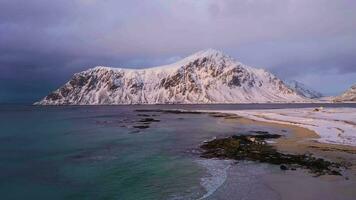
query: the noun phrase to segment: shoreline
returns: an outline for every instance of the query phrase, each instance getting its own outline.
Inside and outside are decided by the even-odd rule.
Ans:
[[[332,161],[350,163],[349,167],[345,172],[345,177],[341,176],[323,175],[318,177],[314,177],[302,169],[294,171],[289,170],[285,171],[280,170],[279,167],[271,164],[246,161],[240,161],[236,164],[231,165],[228,169],[226,179],[213,193],[209,195],[206,199],[228,199],[235,198],[236,191],[240,192],[241,197],[247,197],[251,195],[252,190],[243,184],[251,185],[249,187],[255,188],[260,188],[257,195],[253,195],[252,198],[261,199],[311,199],[319,198],[338,199],[353,199],[356,193],[353,189],[356,185],[356,146],[351,146],[338,144],[324,143],[317,141],[320,137],[316,132],[307,128],[299,126],[296,124],[289,124],[274,122],[260,121],[255,119],[251,119],[234,113],[221,111],[200,111],[199,112],[206,113],[213,117],[219,117],[225,123],[237,123],[248,126],[253,126],[270,128],[280,130],[285,133],[283,137],[273,140],[276,143],[269,143],[279,151],[294,154],[305,154],[310,153],[317,157],[320,157]],[[299,189],[295,190],[301,185],[303,189],[304,193],[300,193]],[[251,178],[256,180],[248,182]]]
[[[260,121],[243,117],[243,118],[237,120],[237,122],[242,124],[249,125],[260,125],[265,126],[282,129],[282,130],[289,129],[291,134],[285,137],[279,138],[275,140],[277,142],[270,144],[280,149],[278,150],[294,153],[304,153],[307,151],[314,150],[318,148],[323,149],[326,151],[325,148],[330,148],[331,150],[346,151],[351,153],[356,154],[356,147],[347,145],[336,144],[328,143],[323,143],[315,141],[321,137],[314,131],[297,125],[288,124],[284,124],[276,122],[268,122]]]
[[[317,156],[329,159],[333,161],[344,161],[346,160],[352,163],[356,172],[356,146],[353,146],[341,144],[326,143],[319,140],[322,137],[315,131],[307,128],[296,124],[289,124],[282,121],[273,120],[267,121],[261,121],[255,118],[249,118],[246,116],[242,116],[237,113],[233,111],[215,111],[199,110],[199,112],[207,113],[213,115],[219,113],[226,116],[223,121],[233,123],[239,123],[245,125],[261,126],[270,127],[274,128],[279,129],[283,132],[287,132],[292,134],[284,134],[284,137],[273,140],[276,143],[271,143],[271,145],[276,147],[279,151],[289,153],[299,154],[312,153]],[[356,134],[356,128],[355,131]]]
[[[329,108],[324,111],[315,111],[310,108],[302,108],[298,109],[292,108],[290,109],[271,109],[261,110],[257,109],[249,110],[219,110],[215,111],[205,110],[197,110],[198,112],[213,113],[219,113],[227,115],[233,115],[245,118],[245,121],[240,121],[240,123],[251,123],[251,122],[274,127],[278,126],[281,127],[288,127],[296,132],[298,137],[305,138],[317,141],[320,143],[324,143],[347,147],[356,149],[356,134],[353,133],[356,131],[356,109],[350,108],[351,109],[339,108]]]

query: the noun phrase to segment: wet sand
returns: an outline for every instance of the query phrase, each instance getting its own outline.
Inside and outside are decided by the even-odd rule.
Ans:
[[[313,200],[317,199],[330,200],[350,200],[355,199],[356,195],[356,184],[355,180],[346,180],[342,177],[336,176],[329,176],[313,177],[308,174],[304,173],[300,171],[287,171],[284,173],[275,173],[265,174],[261,176],[261,180],[267,184],[270,188],[278,193],[281,199],[296,200],[304,199],[302,200]]]
[[[320,199],[327,200],[351,200],[355,199],[356,192],[355,189],[356,182],[353,180],[346,180],[342,177],[338,176],[332,176],[314,177],[303,171],[281,171],[278,166],[275,166],[267,164],[259,164],[243,161],[230,167],[227,173],[227,178],[224,184],[215,192],[206,199],[213,200],[262,200],[316,200]]]
[[[330,161],[347,163],[349,169],[345,170],[342,176],[334,176],[326,175],[315,177],[304,170],[299,169],[295,171],[288,170],[283,172],[278,166],[268,164],[240,161],[228,169],[226,181],[218,190],[206,199],[249,199],[253,200],[262,199],[267,200],[271,199],[291,200],[295,199],[312,200],[318,199],[331,200],[347,200],[356,199],[356,147],[351,146],[322,143],[315,141],[319,136],[315,132],[305,128],[294,125],[281,124],[272,122],[263,122],[240,117],[232,115],[229,117],[222,118],[224,123],[240,123],[238,124],[254,127],[265,127],[269,130],[275,130],[279,133],[283,133],[284,137],[275,140],[273,144],[279,151],[294,154],[301,154],[310,153],[317,157],[321,157]]]

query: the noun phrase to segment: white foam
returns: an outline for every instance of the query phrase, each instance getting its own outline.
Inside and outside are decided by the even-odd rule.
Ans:
[[[207,193],[202,196],[199,200],[204,199],[208,197],[214,193],[219,187],[223,185],[227,178],[227,173],[228,169],[232,166],[233,161],[229,160],[208,159],[199,159],[201,160],[197,160],[197,163],[207,169],[208,176],[201,178],[201,184],[207,192]]]

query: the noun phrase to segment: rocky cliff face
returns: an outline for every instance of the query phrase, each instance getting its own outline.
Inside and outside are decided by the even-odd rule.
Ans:
[[[136,70],[119,68],[97,67],[75,74],[72,79],[63,86],[50,94],[35,104],[46,105],[73,105],[77,104],[81,105],[94,104],[153,104],[176,103],[253,103],[276,102],[298,102],[307,100],[288,87],[279,79],[267,71],[246,66],[219,51],[209,49],[196,53],[174,64],[165,66]]]
[[[335,98],[334,101],[339,102],[356,102],[356,84],[355,84],[351,87],[341,95]]]

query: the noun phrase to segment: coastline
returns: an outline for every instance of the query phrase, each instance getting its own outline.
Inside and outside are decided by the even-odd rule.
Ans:
[[[230,114],[246,118],[251,122],[268,125],[269,126],[274,126],[290,125],[290,127],[300,127],[293,129],[297,130],[298,135],[304,138],[307,136],[310,140],[315,140],[321,143],[325,143],[345,146],[356,147],[356,134],[354,134],[356,127],[356,108],[329,108],[325,109],[321,108],[314,109],[310,108],[292,108],[290,109],[270,109],[262,110],[258,109],[248,110],[221,110],[213,111],[217,113]],[[200,112],[205,112],[212,113],[210,110],[197,110]],[[304,132],[304,135],[299,133]],[[303,128],[305,129],[298,129]]]
[[[300,154],[311,153],[319,157],[322,157],[333,161],[342,162],[348,162],[352,164],[352,170],[356,172],[356,146],[345,145],[343,144],[327,143],[320,140],[321,136],[314,130],[304,127],[299,124],[287,123],[285,121],[271,120],[260,120],[253,117],[243,116],[239,115],[239,113],[235,111],[214,111],[214,113],[218,113],[236,116],[237,117],[231,117],[223,120],[233,123],[238,123],[246,125],[272,127],[278,129],[280,129],[283,133],[285,130],[289,130],[287,132],[292,134],[285,134],[283,137],[276,139],[274,143],[270,144],[274,146],[280,151],[288,153]],[[210,111],[200,111],[198,112],[202,112],[213,113]],[[355,131],[356,133],[356,126]]]
[[[236,120],[235,122],[247,125],[258,125],[277,128],[283,130],[287,130],[292,134],[284,135],[287,137],[282,137],[275,140],[275,143],[270,144],[275,146],[278,150],[291,153],[303,153],[310,152],[318,154],[322,156],[333,151],[339,151],[339,153],[347,153],[356,154],[356,147],[354,146],[345,145],[328,143],[324,143],[317,141],[320,137],[315,131],[297,125],[274,122],[260,121],[243,117],[235,119],[225,119],[228,120]],[[336,158],[340,156],[333,156],[333,159],[338,159]]]
[[[290,171],[292,170],[284,171],[280,170],[278,166],[261,163],[256,163],[248,161],[239,161],[238,164],[233,164],[228,170],[225,182],[211,195],[206,199],[234,199],[237,190],[241,193],[242,197],[249,197],[255,191],[243,186],[242,181],[247,181],[252,178],[257,180],[245,183],[251,186],[262,189],[256,194],[252,195],[252,198],[277,199],[290,199],[291,195],[295,199],[313,199],[317,198],[336,199],[352,199],[356,194],[354,190],[356,186],[356,147],[348,145],[328,143],[324,143],[320,141],[321,136],[315,131],[296,124],[274,121],[260,120],[239,115],[233,111],[213,111],[199,110],[199,112],[204,112],[222,118],[223,122],[232,123],[237,123],[248,126],[267,127],[271,127],[284,133],[283,137],[274,140],[269,144],[273,146],[279,151],[294,154],[312,154],[317,157],[336,162],[347,163],[349,167],[345,172],[344,176],[339,176],[323,175],[319,177],[314,177],[304,170]],[[305,192],[301,194],[299,189],[295,188],[300,188]],[[243,189],[236,189],[240,187]]]

